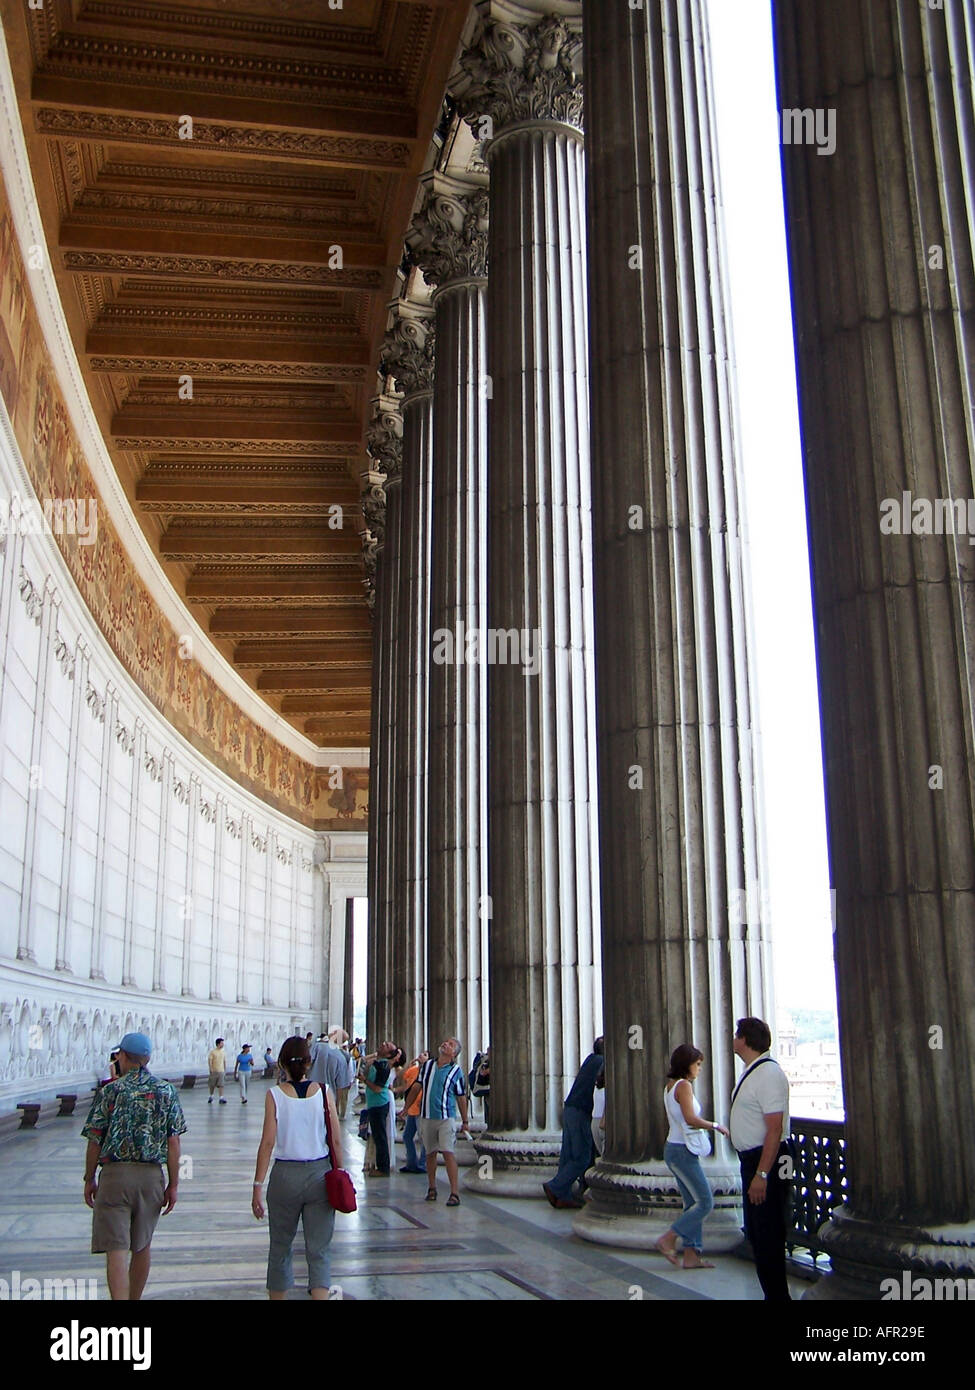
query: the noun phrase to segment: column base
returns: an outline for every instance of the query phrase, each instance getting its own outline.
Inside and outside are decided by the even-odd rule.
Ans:
[[[842,1205],[819,1232],[819,1238],[830,1260],[832,1272],[824,1276],[803,1295],[803,1301],[945,1301],[975,1297],[975,1222],[955,1225],[919,1227],[893,1222],[875,1222],[857,1217]]]
[[[670,1228],[683,1209],[683,1201],[673,1176],[662,1160],[625,1165],[600,1159],[587,1175],[588,1189],[586,1206],[572,1222],[573,1233],[590,1242],[630,1249],[649,1250]],[[718,1157],[701,1160],[714,1194],[715,1206],[704,1225],[704,1245],[707,1252],[730,1252],[742,1243],[740,1170],[738,1165]]]
[[[18,947],[16,957],[17,961],[24,961],[36,963],[36,956],[34,951],[28,947]]]
[[[475,1136],[474,1147],[477,1156],[473,1168],[463,1176],[463,1185],[467,1190],[486,1196],[546,1199],[542,1186],[556,1175],[561,1147],[561,1135],[548,1135],[535,1132],[494,1132],[489,1130]]]

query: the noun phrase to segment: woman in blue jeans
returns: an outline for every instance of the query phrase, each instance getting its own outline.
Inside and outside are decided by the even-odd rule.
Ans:
[[[707,1130],[728,1136],[728,1130],[716,1122],[702,1119],[700,1104],[694,1095],[693,1084],[702,1068],[703,1054],[690,1044],[682,1044],[672,1054],[664,1102],[670,1128],[664,1150],[664,1159],[678,1185],[685,1206],[682,1214],[656,1244],[656,1249],[674,1265],[679,1266],[676,1250],[678,1239],[683,1241],[683,1269],[707,1269],[715,1267],[702,1259],[703,1222],[713,1209],[715,1201],[700,1159],[712,1152]]]

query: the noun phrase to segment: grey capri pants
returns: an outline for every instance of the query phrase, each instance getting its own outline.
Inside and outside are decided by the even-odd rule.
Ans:
[[[273,1292],[285,1292],[294,1286],[292,1249],[300,1216],[302,1223],[308,1272],[308,1288],[329,1288],[329,1247],[333,1233],[335,1212],[326,1199],[324,1177],[331,1167],[327,1157],[311,1161],[275,1160],[267,1188],[267,1205],[270,1235],[270,1243],[267,1272],[267,1289]]]

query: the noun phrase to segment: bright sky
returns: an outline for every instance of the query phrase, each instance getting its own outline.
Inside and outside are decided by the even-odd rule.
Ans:
[[[712,61],[738,380],[755,624],[777,1003],[781,1007],[836,1009],[820,738],[781,178],[779,136],[769,0],[707,0],[712,38]]]
[[[751,568],[765,789],[770,903],[774,950],[777,1007],[836,1010],[820,742],[792,332],[782,202],[780,157],[769,0],[707,0],[711,24],[713,74],[736,352]],[[356,994],[365,993],[365,904],[356,915]]]

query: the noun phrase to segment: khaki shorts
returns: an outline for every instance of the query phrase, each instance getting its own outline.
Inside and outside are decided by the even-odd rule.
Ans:
[[[162,1167],[154,1163],[111,1162],[101,1166],[95,1200],[91,1248],[92,1254],[126,1250],[137,1252],[147,1247],[150,1243],[164,1203],[165,1183]]]
[[[208,1078],[208,1086],[210,1095],[212,1095],[217,1088],[222,1093],[224,1088],[225,1078],[225,1072],[210,1072]]]
[[[432,1119],[420,1118],[417,1122],[422,1145],[427,1154],[437,1151],[444,1153],[454,1153],[456,1135],[460,1122],[457,1118],[445,1119]]]

